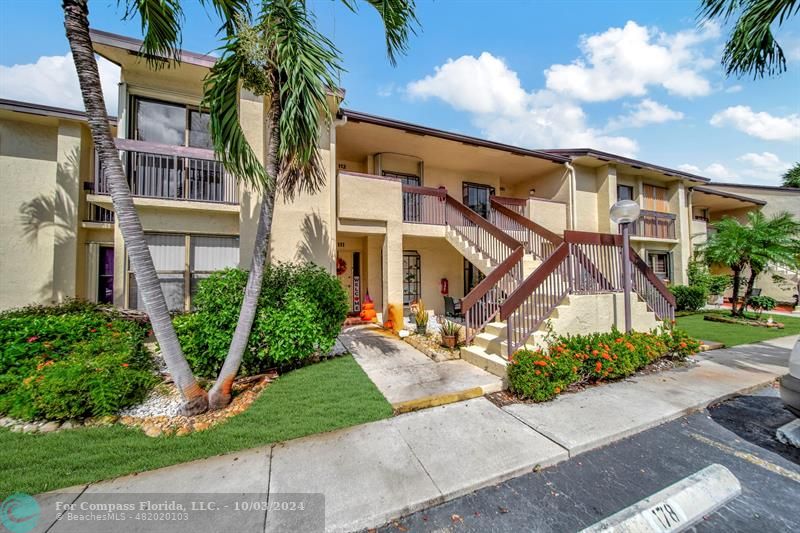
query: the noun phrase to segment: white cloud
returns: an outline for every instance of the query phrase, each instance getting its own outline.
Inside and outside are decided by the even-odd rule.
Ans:
[[[742,86],[737,84],[726,88],[725,90],[724,88],[724,92],[727,93],[731,94],[740,92],[744,89],[743,88]]]
[[[642,96],[646,94],[649,86],[660,86],[671,93],[685,97],[703,96],[711,93],[711,84],[701,73],[714,65],[714,61],[702,55],[698,49],[700,44],[719,36],[719,27],[715,24],[707,24],[701,28],[669,34],[629,21],[621,28],[611,28],[603,33],[582,37],[580,44],[582,57],[567,65],[559,64],[553,65],[545,71],[547,89],[585,101],[606,101],[628,96]]]
[[[441,67],[437,67],[434,74],[408,84],[405,91],[412,98],[423,99],[438,98],[456,109],[471,113],[474,124],[488,137],[494,140],[518,145],[550,148],[555,147],[591,147],[603,149],[625,155],[634,155],[637,149],[635,141],[626,137],[606,135],[600,130],[588,126],[585,112],[579,105],[550,91],[527,92],[522,86],[517,74],[506,65],[504,61],[488,52],[484,52],[477,57],[468,55],[449,60]]]
[[[775,154],[767,151],[760,153],[747,153],[738,158],[738,160],[749,164],[751,168],[743,172],[747,175],[755,176],[764,176],[764,174],[770,174],[776,176],[780,176],[790,168],[791,164],[783,161]]]
[[[377,91],[377,95],[382,98],[387,98],[393,96],[396,90],[396,87],[394,83],[387,83],[379,86]]]
[[[738,177],[738,175],[720,163],[715,162],[703,168],[690,164],[683,164],[678,166],[678,169],[689,173],[713,179],[724,180],[731,180]]]
[[[84,109],[74,64],[70,52],[62,56],[42,56],[34,63],[9,66],[0,65],[0,97],[9,99],[80,110]],[[98,65],[103,92],[108,112],[113,115],[117,114],[119,67],[102,58],[98,58]]]
[[[630,107],[629,113],[617,117],[610,120],[606,130],[612,130],[631,127],[636,128],[642,127],[648,124],[662,123],[670,121],[681,120],[685,115],[681,112],[673,110],[667,106],[650,99],[645,99]]]
[[[774,116],[766,112],[755,112],[748,106],[733,106],[714,114],[710,120],[710,124],[718,127],[731,126],[754,137],[766,140],[778,140],[787,141],[800,138],[800,114],[791,114],[784,117]]]
[[[502,59],[498,58],[487,52],[483,52],[479,57],[464,55],[455,60],[449,58],[444,65],[435,68],[435,73],[417,81],[408,84],[407,91],[410,96],[425,99],[432,97],[438,97],[457,109],[477,113],[492,113],[517,114],[523,111],[528,96],[523,89],[516,73],[508,68]]]
[[[703,168],[690,164],[684,164],[677,166],[680,170],[722,181],[728,181],[740,183],[771,185],[779,185],[781,176],[792,165],[781,160],[776,154],[769,152],[756,153],[752,152],[736,158],[737,164],[736,170],[729,169],[723,164],[715,162]]]

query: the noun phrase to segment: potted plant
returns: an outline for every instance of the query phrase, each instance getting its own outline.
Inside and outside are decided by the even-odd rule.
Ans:
[[[461,325],[449,320],[444,320],[441,324],[441,334],[443,345],[450,349],[455,349],[458,343],[459,336],[461,329]]]
[[[417,305],[417,309],[414,315],[417,330],[417,334],[421,335],[425,335],[427,331],[428,317],[428,313],[425,308],[424,304],[421,299]]]

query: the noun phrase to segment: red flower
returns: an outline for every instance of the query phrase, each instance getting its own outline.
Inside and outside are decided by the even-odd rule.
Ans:
[[[540,375],[541,373],[541,371],[540,370],[536,370],[535,373],[535,375]]]
[[[622,343],[623,341],[623,339],[621,338],[617,338],[615,342],[618,343]]]
[[[602,369],[602,364],[599,360],[596,364],[596,372],[600,372]]]
[[[36,341],[40,337],[36,336],[32,336],[27,339],[28,344],[29,343],[32,343]]]
[[[554,392],[557,394],[559,394],[561,391],[560,387],[555,387]]]
[[[599,351],[595,349],[596,350],[592,350],[592,355],[598,355],[599,353]]]
[[[96,328],[92,328],[91,327],[90,332],[95,333],[97,331]]]
[[[121,366],[126,368],[130,366],[129,365],[128,363],[122,363]]]

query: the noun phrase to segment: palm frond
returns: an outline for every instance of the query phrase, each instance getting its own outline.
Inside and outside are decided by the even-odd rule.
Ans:
[[[143,37],[141,52],[150,67],[154,69],[163,68],[167,64],[164,59],[176,61],[180,61],[181,27],[183,16],[180,0],[125,0],[124,20],[129,20],[139,15]],[[119,4],[124,0],[118,0]]]
[[[240,52],[239,41],[235,35],[227,38],[222,48],[223,55],[211,69],[204,82],[204,97],[202,105],[209,109],[210,129],[215,151],[227,170],[256,190],[262,190],[271,185],[270,178],[247,140],[239,120],[239,85],[248,68],[247,57]]]
[[[313,15],[307,11],[305,4],[302,0],[277,0],[264,3],[258,24],[264,41],[265,63],[275,74],[275,85],[270,92],[280,100],[278,154],[280,173],[277,184],[280,192],[289,201],[299,192],[315,193],[324,186],[326,173],[317,148],[321,122],[327,125],[331,119],[329,104],[327,100],[328,92],[336,88],[336,75],[340,69],[339,52],[331,42],[315,28]]]
[[[391,64],[396,65],[397,55],[406,53],[409,40],[411,36],[416,34],[416,28],[419,24],[415,11],[415,0],[363,0],[375,8],[384,23],[386,38],[387,55]],[[346,7],[355,12],[357,8],[356,0],[342,0]]]
[[[206,7],[210,4],[222,21],[222,25],[219,31],[228,36],[232,36],[236,30],[236,22],[238,18],[249,19],[251,15],[249,0],[200,0],[201,4]]]
[[[728,75],[742,76],[751,73],[754,78],[780,74],[786,70],[786,59],[782,48],[775,39],[771,29],[773,24],[781,25],[786,19],[797,14],[800,7],[798,0],[703,0],[698,16],[704,21],[719,18],[726,24],[738,16],[724,49],[722,61]]]

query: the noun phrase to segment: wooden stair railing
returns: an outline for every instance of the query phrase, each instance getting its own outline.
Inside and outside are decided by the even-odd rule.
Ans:
[[[564,240],[549,257],[506,298],[500,307],[500,317],[507,322],[507,340],[508,354],[512,354],[524,344],[568,294],[596,294],[623,291],[624,283],[622,272],[622,236],[616,235],[571,231],[566,231]],[[631,248],[629,259],[632,265],[632,288],[659,320],[674,319],[675,298],[664,284],[640,256]]]
[[[515,237],[525,246],[525,251],[538,259],[542,260],[549,256],[563,240],[558,235],[508,207],[503,200],[499,200],[493,196],[491,200],[492,214],[492,222],[501,229]]]
[[[461,300],[461,311],[465,318],[467,344],[487,324],[500,314],[500,306],[504,299],[514,291],[522,280],[522,261],[524,254],[523,245],[505,232],[447,194],[446,199],[446,225],[460,235],[480,252],[489,258],[495,265],[491,272]]]

